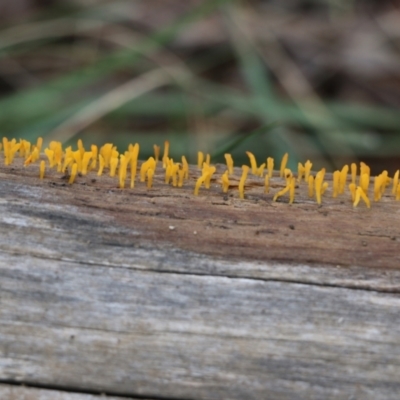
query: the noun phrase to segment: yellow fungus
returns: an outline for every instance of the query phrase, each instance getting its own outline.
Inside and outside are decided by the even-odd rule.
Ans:
[[[349,168],[348,165],[345,165],[340,172],[339,188],[338,193],[339,194],[343,194],[345,190],[345,188],[347,181],[347,176]]]
[[[353,204],[353,207],[356,207],[361,199],[364,201],[368,208],[370,208],[370,202],[365,192],[361,186],[358,186],[356,190],[355,197]],[[366,175],[366,173],[363,174]]]
[[[301,162],[299,162],[298,165],[298,182],[300,183],[305,172],[305,168]]]
[[[172,181],[172,186],[175,187],[178,185],[178,176],[179,164],[177,163],[178,164],[174,164],[171,169]]]
[[[245,165],[243,165],[242,168],[242,175],[239,182],[239,195],[241,199],[244,199],[244,189],[245,181],[246,181],[249,169],[249,167]]]
[[[341,181],[340,183],[341,172],[337,170],[333,172],[333,197],[336,198],[340,192],[341,187],[340,186]]]
[[[394,194],[395,196],[396,193],[399,180],[399,170],[397,170],[394,175],[393,182],[392,194]]]
[[[264,170],[266,165],[265,164],[264,162],[263,164],[262,164],[258,167],[256,175],[262,178],[264,174]]]
[[[395,198],[397,201],[400,200],[400,184],[397,185],[396,194],[396,198]]]
[[[155,172],[153,168],[149,168],[147,171],[147,187],[148,189],[152,188],[153,183],[153,179],[154,173]]]
[[[229,170],[226,170],[222,176],[221,179],[222,183],[222,187],[223,193],[227,193],[228,192],[230,183],[229,178]]]
[[[183,184],[186,172],[183,166],[181,167],[183,168],[178,169],[178,175],[179,179],[178,180],[178,185],[176,186],[180,187],[183,187]]]
[[[274,195],[273,200],[274,201],[275,201],[280,197],[287,193],[290,189],[291,187],[290,183],[286,185],[285,188],[284,188]]]
[[[350,194],[351,192],[352,202],[356,201],[355,200],[356,194],[356,187],[355,183],[350,183],[349,186]]]
[[[165,168],[167,167],[166,160],[168,159],[169,155],[169,149],[170,145],[169,141],[165,141],[164,144],[164,149],[162,161],[163,161],[163,168]]]
[[[246,153],[250,160],[251,170],[253,175],[257,175],[257,169],[258,171],[257,164],[254,154],[248,151],[246,151]]]
[[[314,196],[314,177],[310,175],[308,178],[308,194],[310,198],[313,198]]]
[[[152,157],[150,157],[147,161],[142,163],[140,170],[140,182],[145,182],[145,181],[147,174],[147,170],[151,168],[151,169],[155,170],[156,162],[154,158]]]
[[[226,162],[228,170],[228,172],[231,176],[234,172],[234,165],[233,160],[231,154],[228,153],[224,154],[224,155]]]
[[[267,160],[267,165],[268,175],[269,179],[271,179],[273,174],[274,164],[274,159],[272,157],[268,157]]]
[[[166,164],[165,177],[165,183],[168,185],[172,177],[172,172],[173,160],[172,163],[166,160],[164,160],[165,164]]]
[[[216,170],[216,167],[212,166],[208,168],[208,170],[206,178],[204,182],[204,185],[206,189],[210,189],[211,181],[212,177]]]
[[[91,170],[95,170],[97,167],[98,152],[98,148],[97,145],[91,145],[92,160],[91,164],[89,168]]]
[[[361,178],[363,174],[368,174],[369,177],[370,173],[370,167],[363,162],[360,162],[360,176]]]
[[[381,188],[382,184],[385,179],[385,178],[383,174],[378,175],[380,176],[375,176],[374,179],[374,201],[378,201],[380,200],[383,193],[382,194]]]
[[[104,161],[104,167],[109,169],[112,150],[113,145],[110,143],[105,143],[100,149],[99,154],[103,157]]]
[[[80,151],[78,150],[73,152],[72,151],[72,156],[77,165],[77,171],[80,172],[82,171],[82,156]]]
[[[9,147],[7,156],[7,160],[6,165],[11,165],[13,161],[15,155],[19,150],[21,146],[21,143],[16,144],[15,141],[15,140],[8,143]]]
[[[292,177],[289,184],[289,204],[292,204],[294,202],[295,190],[295,183],[296,181],[294,177]]]
[[[119,188],[123,189],[125,186],[126,177],[127,173],[127,168],[129,160],[129,159],[127,156],[123,155],[120,156],[118,176],[119,178]]]
[[[283,178],[284,176],[284,171],[285,171],[288,160],[288,153],[285,153],[283,157],[282,158],[280,168],[280,177]]]
[[[212,155],[208,154],[206,156],[206,161],[205,161],[209,166],[211,163],[211,156]]]
[[[111,157],[110,162],[110,174],[109,172],[110,177],[114,177],[116,174],[116,172],[118,165],[119,160],[118,157]]]
[[[203,152],[199,151],[197,155],[197,164],[199,169],[203,169],[202,168],[204,161],[204,156]]]
[[[135,179],[137,170],[137,164],[139,152],[140,148],[138,143],[135,143],[135,145],[129,145],[128,149],[131,155],[130,164],[130,172],[131,176],[130,187],[131,189],[134,188]]]
[[[304,174],[304,178],[306,182],[309,182],[309,178],[311,171],[312,166],[312,162],[309,160],[307,160],[304,166],[305,170]]]
[[[317,204],[321,204],[322,203],[322,199],[323,181],[325,173],[325,168],[322,168],[316,175],[314,184],[315,188],[315,195],[317,203]]]
[[[105,165],[105,161],[103,156],[100,153],[99,158],[99,169],[97,175],[100,176],[102,175]]]
[[[356,183],[357,169],[357,165],[356,163],[352,163],[351,166],[351,181],[354,185]]]
[[[265,177],[264,182],[264,193],[269,193],[269,178],[270,180],[268,173]]]
[[[93,153],[91,152],[85,152],[83,156],[82,163],[82,169],[81,171],[82,175],[86,175],[88,171],[89,163],[93,156]]]
[[[46,148],[45,151],[44,150],[46,156],[47,156],[50,168],[52,168],[54,165],[54,151],[49,149],[50,148]]]
[[[69,180],[68,184],[69,182],[69,184],[73,184],[74,181],[78,171],[78,166],[76,162],[72,165],[70,177]]]
[[[184,179],[188,179],[189,177],[189,166],[185,156],[182,156],[182,169],[184,172]]]
[[[80,138],[77,142],[77,146],[79,151],[81,153],[81,157],[82,159],[85,152],[85,149],[83,145],[83,142]],[[79,164],[78,167],[79,169]]]
[[[285,168],[284,173],[284,177],[286,181],[287,185],[288,184],[293,176],[292,172],[289,168]]]
[[[155,144],[153,145],[154,153],[154,158],[156,162],[157,163],[158,163],[160,155],[160,146],[159,146]],[[154,175],[154,170],[153,173]]]
[[[360,182],[359,186],[360,186],[366,195],[368,192],[369,185],[370,181],[370,178],[369,173],[366,172],[362,174],[360,178]]]
[[[381,174],[381,195],[383,195],[386,189],[386,188],[390,181],[390,178],[388,176],[388,171],[384,170]]]
[[[39,156],[39,152],[37,148],[35,148],[29,157],[25,160],[24,165],[25,166],[29,165],[29,164],[34,162],[38,160]]]
[[[43,142],[43,138],[42,137],[38,137],[36,144],[36,148],[38,149],[38,152],[40,155],[42,146]]]
[[[201,186],[204,182],[207,176],[208,171],[206,171],[202,173],[202,174],[197,180],[195,185],[194,194],[195,195],[197,196],[199,192],[199,190]]]
[[[40,179],[43,179],[45,174],[45,162],[43,159],[40,163]]]

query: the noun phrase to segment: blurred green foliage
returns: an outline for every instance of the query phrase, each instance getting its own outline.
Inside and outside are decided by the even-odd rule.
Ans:
[[[279,158],[286,152],[290,153],[290,167],[294,169],[298,162],[312,157],[315,167],[322,165],[333,168],[358,158],[379,160],[400,155],[400,114],[391,105],[312,96],[298,96],[285,94],[285,86],[269,63],[275,56],[262,50],[255,36],[249,35],[240,25],[236,15],[263,1],[208,0],[188,2],[184,11],[177,7],[176,15],[153,30],[129,19],[129,12],[133,4],[145,4],[144,0],[128,2],[94,2],[90,7],[56,2],[52,6],[4,25],[0,31],[0,125],[3,135],[31,140],[42,135],[46,141],[57,139],[67,144],[75,142],[80,136],[86,144],[112,142],[123,148],[134,142],[141,143],[141,158],[152,154],[154,143],[171,142],[171,155],[177,158],[186,153],[194,163],[197,149],[212,153],[214,162],[223,162],[224,151],[232,151],[237,165],[248,162],[245,151],[250,150],[262,161],[268,156]],[[327,1],[324,7],[332,14],[352,12],[348,4],[344,8]],[[224,31],[226,39],[207,37],[207,27],[213,30],[212,24],[218,25],[216,32]],[[147,6],[151,13],[158,14],[157,1],[149,0]],[[192,37],[193,44],[184,38]],[[209,40],[200,40],[204,34]]]

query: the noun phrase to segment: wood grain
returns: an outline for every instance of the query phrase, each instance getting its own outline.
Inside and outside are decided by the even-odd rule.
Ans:
[[[113,179],[91,175],[81,178],[71,187],[58,175],[49,175],[43,182],[36,178],[36,170],[1,167],[0,175],[0,380],[4,382],[116,395],[174,399],[397,399],[400,392],[400,330],[398,323],[400,308],[400,279],[398,241],[400,237],[398,204],[389,195],[369,210],[362,207],[353,209],[347,200],[325,198],[322,208],[310,201],[300,186],[295,205],[271,202],[272,195],[264,195],[257,179],[248,180],[247,200],[222,195],[216,182],[211,190],[194,198],[191,186],[175,190],[162,184],[158,174],[154,189],[148,190],[139,182],[134,190],[118,190]],[[276,188],[283,186],[279,178],[273,178]],[[192,169],[193,183],[197,172]]]

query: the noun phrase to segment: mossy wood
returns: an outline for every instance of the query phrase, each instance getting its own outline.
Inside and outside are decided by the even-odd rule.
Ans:
[[[189,182],[179,189],[164,184],[162,171],[155,173],[153,189],[137,181],[134,189],[117,189],[117,180],[91,173],[77,178],[73,185],[68,185],[68,178],[49,171],[40,181],[38,165],[23,168],[17,159],[11,167],[0,167],[0,381],[0,394],[11,390],[9,385],[24,383],[25,388],[13,387],[14,394],[33,392],[30,398],[40,399],[37,388],[56,390],[61,399],[86,399],[87,393],[173,399],[398,399],[400,391],[400,255],[400,204],[387,195],[369,209],[362,204],[353,209],[349,194],[333,199],[328,188],[321,207],[308,197],[306,185],[296,188],[295,203],[289,206],[285,196],[272,203],[273,194],[284,187],[284,182],[275,176],[271,181],[271,193],[263,194],[263,179],[248,175],[244,200],[239,199],[236,181],[232,179],[229,194],[223,194],[219,180],[224,169],[218,166],[210,191],[201,187],[199,197],[192,194],[199,171],[191,166]]]

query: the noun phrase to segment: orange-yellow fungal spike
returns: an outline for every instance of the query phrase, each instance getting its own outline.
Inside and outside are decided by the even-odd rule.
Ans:
[[[100,176],[102,175],[105,165],[105,161],[103,156],[100,153],[99,158],[99,169],[97,175]]]
[[[45,162],[43,159],[40,163],[40,179],[44,179],[45,171]]]
[[[314,196],[314,177],[310,175],[308,178],[308,194],[310,198],[313,198]]]
[[[228,170],[228,172],[231,176],[234,172],[234,164],[233,159],[231,155],[231,154],[228,153],[224,154],[224,155],[226,162]]]
[[[172,177],[172,168],[173,164],[170,163],[165,160],[166,165],[165,176],[165,183],[168,185]]]
[[[204,161],[204,156],[203,152],[200,151],[198,152],[197,161],[198,159],[197,164],[199,169],[203,169],[202,168]]]
[[[318,204],[320,205],[322,203],[322,199],[323,181],[325,173],[325,169],[324,168],[318,172],[315,178],[314,187],[315,185],[315,195],[317,203]]]
[[[21,144],[21,143],[16,144],[14,139],[14,141],[10,142],[9,143],[8,156],[7,165],[8,165],[12,164],[15,154],[19,151]]]
[[[286,181],[287,185],[288,184],[293,176],[292,172],[289,168],[285,168],[284,173],[284,177]]]
[[[357,169],[357,165],[356,163],[352,163],[351,166],[351,181],[354,185],[356,183]]]
[[[153,168],[149,168],[147,171],[147,187],[148,189],[152,188],[153,182],[154,170]]]
[[[341,187],[340,186],[341,181],[340,183],[341,172],[337,170],[333,172],[333,192],[332,196],[335,198],[337,197],[340,192]]]
[[[125,184],[127,173],[127,169],[129,158],[128,159],[125,155],[121,155],[120,158],[120,164],[118,173],[119,181],[119,186],[122,190],[125,186]]]
[[[164,143],[164,147],[163,160],[162,158],[163,164],[163,168],[165,168],[167,167],[166,160],[169,156],[169,151],[170,145],[169,141],[165,141]]]
[[[222,187],[223,193],[227,193],[228,192],[230,183],[229,178],[229,170],[226,170],[222,176],[221,179],[222,183]]]
[[[74,160],[77,165],[77,169],[79,173],[80,172],[82,171],[82,156],[80,151],[78,150],[73,152],[72,151],[72,156]]]
[[[91,164],[89,168],[91,170],[95,170],[97,167],[98,152],[98,148],[97,145],[91,145],[91,147],[92,159]]]
[[[284,171],[285,171],[288,160],[288,153],[285,153],[283,157],[282,158],[280,168],[280,177],[283,178],[284,176]]]
[[[374,201],[379,201],[381,197],[381,190],[382,176],[380,175],[374,177]]]
[[[201,186],[204,182],[207,176],[208,171],[204,172],[203,172],[201,176],[197,179],[194,191],[194,195],[198,196],[199,190]]]
[[[147,161],[142,163],[140,170],[140,182],[145,182],[145,181],[147,174],[147,170],[151,168],[154,170],[155,170],[155,166],[156,162],[154,158],[152,157],[150,157]]]
[[[305,172],[305,168],[301,162],[299,162],[298,165],[298,182],[301,182],[303,176]]]
[[[128,149],[131,155],[130,164],[130,172],[131,176],[130,187],[131,189],[134,188],[135,179],[137,170],[137,164],[139,152],[140,148],[138,143],[134,144],[136,145],[129,145]]]
[[[311,171],[312,166],[312,162],[309,160],[307,160],[304,166],[305,170],[304,174],[304,178],[306,182],[309,182],[309,178]]]
[[[77,142],[77,146],[79,151],[81,153],[81,157],[82,159],[85,152],[85,149],[83,145],[83,142],[80,138]],[[78,167],[79,169],[79,166]]]
[[[46,148],[44,151],[45,155],[47,156],[50,168],[52,168],[54,165],[54,151],[49,149],[50,148]]]
[[[349,168],[348,165],[345,165],[340,172],[339,188],[338,193],[339,194],[343,194],[345,190],[347,180],[347,176]]]
[[[350,183],[349,185],[349,189],[351,194],[352,202],[354,202],[356,197],[356,187],[355,183]]]
[[[369,199],[361,186],[358,186],[356,190],[355,197],[353,204],[353,207],[356,207],[361,199],[363,200],[368,208],[370,208],[370,203]]]
[[[158,163],[160,155],[160,146],[159,146],[155,144],[153,146],[154,152],[154,156],[156,163]]]
[[[69,184],[73,184],[75,180],[78,170],[78,165],[76,162],[72,165],[70,177],[68,182]]]
[[[370,177],[369,174],[365,172],[365,173],[362,174],[360,178],[360,186],[366,195],[368,192],[369,185],[370,181]]]
[[[397,185],[396,194],[396,201],[400,200],[400,184]]]
[[[245,181],[246,181],[249,170],[249,167],[245,165],[243,165],[242,168],[242,174],[241,178],[239,182],[239,195],[241,199],[244,199],[244,193]]]
[[[394,175],[393,182],[392,194],[394,194],[395,196],[397,188],[399,180],[399,173],[400,171],[398,170],[397,170]]]
[[[210,154],[206,154],[206,158],[205,162],[209,165],[211,164],[211,155]]]
[[[183,168],[178,169],[178,185],[176,186],[181,187],[183,187],[183,184],[185,176],[186,171],[185,170],[183,166],[181,167]]]
[[[38,153],[40,154],[43,142],[43,138],[42,137],[38,137],[36,144],[36,148],[38,149]]]
[[[360,178],[363,174],[367,174],[370,175],[370,167],[363,162],[360,162]]]
[[[206,189],[210,189],[211,182],[212,176],[215,173],[216,169],[213,165],[212,167],[209,167],[208,169],[206,178],[204,182],[204,185]]]
[[[172,167],[171,171],[172,177],[172,186],[175,187],[178,185],[178,178],[179,164],[174,164]]]
[[[246,153],[250,160],[251,170],[253,175],[257,175],[257,169],[258,171],[257,164],[254,154],[248,151],[246,151]]]
[[[82,163],[82,172],[81,170],[82,175],[86,175],[88,172],[89,163],[93,156],[93,153],[91,152],[85,152],[83,156]]]
[[[389,182],[388,173],[388,171],[384,170],[381,174],[381,195],[383,195]]]
[[[284,188],[274,195],[273,200],[274,202],[280,197],[287,193],[290,189],[290,183],[286,185],[285,188]]]
[[[104,160],[104,166],[105,168],[109,168],[110,164],[110,160],[111,158],[113,145],[110,143],[106,143],[101,147],[99,152],[102,156]]]
[[[185,156],[182,156],[182,169],[184,172],[184,179],[188,179],[189,177],[189,166]]]
[[[296,181],[294,177],[292,177],[289,184],[289,204],[293,204],[295,195],[295,183]]]
[[[268,174],[266,174],[264,181],[264,193],[269,193],[269,181],[270,179]]]
[[[262,164],[257,168],[257,172],[256,175],[262,178],[264,174],[265,164],[264,162],[263,164]]]
[[[273,174],[274,164],[274,159],[272,157],[268,157],[267,160],[267,165],[268,175],[269,179],[271,179]]]
[[[110,162],[110,174],[109,172],[110,177],[114,177],[116,174],[116,172],[118,165],[119,160],[118,157],[111,157]]]

